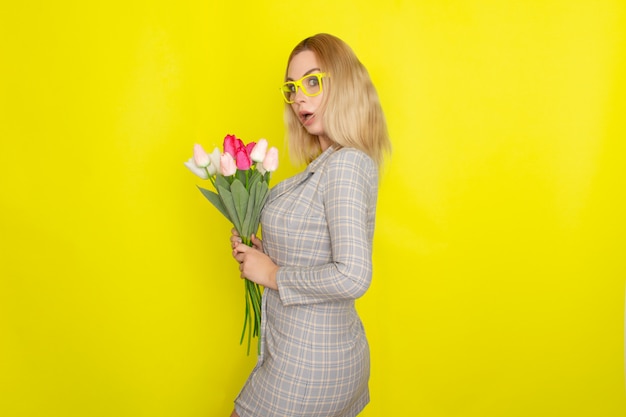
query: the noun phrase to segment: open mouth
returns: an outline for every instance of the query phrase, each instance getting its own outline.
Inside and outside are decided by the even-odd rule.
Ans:
[[[306,112],[301,112],[300,115],[300,119],[303,125],[304,124],[308,124],[310,120],[314,117],[314,113]]]

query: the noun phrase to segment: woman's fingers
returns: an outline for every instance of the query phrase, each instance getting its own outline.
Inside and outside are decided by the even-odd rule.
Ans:
[[[243,262],[244,258],[245,252],[253,248],[251,248],[246,245],[236,245],[233,249],[233,256],[239,263]]]
[[[263,252],[263,249],[262,240],[259,239],[255,236],[257,235],[252,235],[251,238],[251,243],[252,243],[254,248],[262,252]]]
[[[244,266],[246,252],[250,249],[252,249],[245,245],[239,245],[234,247],[232,254],[236,261],[239,262],[240,277],[244,279],[244,273],[243,273],[245,265]]]
[[[241,238],[235,228],[232,228],[231,231],[231,238],[230,236],[231,247],[234,248],[240,243],[242,242]]]

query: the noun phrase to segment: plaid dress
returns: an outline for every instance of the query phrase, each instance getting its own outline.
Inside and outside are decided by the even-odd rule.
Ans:
[[[361,321],[355,309],[355,299],[363,295],[370,285],[372,273],[372,245],[378,184],[377,165],[365,153],[351,148],[334,149],[330,147],[308,165],[305,171],[276,185],[272,190],[262,214],[263,241],[264,251],[280,267],[276,276],[278,291],[265,288],[262,307],[261,347],[257,364],[234,403],[240,417],[355,417],[369,401],[369,348]]]

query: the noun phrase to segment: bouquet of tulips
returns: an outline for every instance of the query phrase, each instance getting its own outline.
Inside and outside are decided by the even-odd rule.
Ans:
[[[193,157],[183,164],[203,180],[210,180],[216,192],[198,186],[204,196],[231,222],[239,234],[243,243],[252,246],[251,235],[257,233],[259,227],[261,210],[269,194],[269,184],[271,172],[276,171],[278,164],[278,150],[274,147],[268,148],[268,141],[264,139],[246,144],[234,135],[226,135],[223,146],[225,152],[221,152],[217,147],[209,155],[200,144],[194,145]],[[251,339],[259,336],[261,321],[261,300],[262,294],[259,285],[246,279],[245,284],[245,310],[244,323],[240,343],[242,343],[248,329],[248,347],[247,352],[249,355]]]

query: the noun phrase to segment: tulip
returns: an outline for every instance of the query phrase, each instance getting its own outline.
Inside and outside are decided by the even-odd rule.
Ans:
[[[244,147],[243,147],[236,149],[236,157],[235,159],[237,168],[241,170],[247,170],[251,167],[252,162],[248,153]]]
[[[256,143],[254,142],[249,142],[249,143],[245,145],[245,149],[248,155],[250,155],[253,150],[256,146]]]
[[[271,172],[275,171],[278,167],[278,149],[272,146],[267,152],[262,164],[263,167],[266,171]]]
[[[268,143],[266,139],[262,138],[256,144],[250,153],[250,157],[253,161],[258,162],[262,162],[264,159],[267,151],[268,145]]]
[[[184,164],[189,170],[200,178],[205,180],[209,178],[209,173],[208,173],[206,168],[201,167],[197,166],[195,162],[193,157],[188,160],[189,161],[184,162]]]
[[[205,168],[210,164],[210,160],[208,155],[201,145],[197,144],[194,144],[193,152],[193,156],[195,164],[199,167]]]
[[[227,135],[224,139],[224,144],[223,148],[225,153],[229,153],[234,159],[236,156],[236,152],[238,148],[244,147],[244,146],[243,142],[234,135]]]
[[[231,176],[235,174],[237,169],[236,163],[234,158],[230,154],[226,152],[220,156],[220,170],[222,175],[227,176]]]
[[[220,172],[220,159],[221,155],[220,151],[216,146],[211,154],[209,154],[210,164],[207,168],[207,170],[210,176],[212,176]]]

